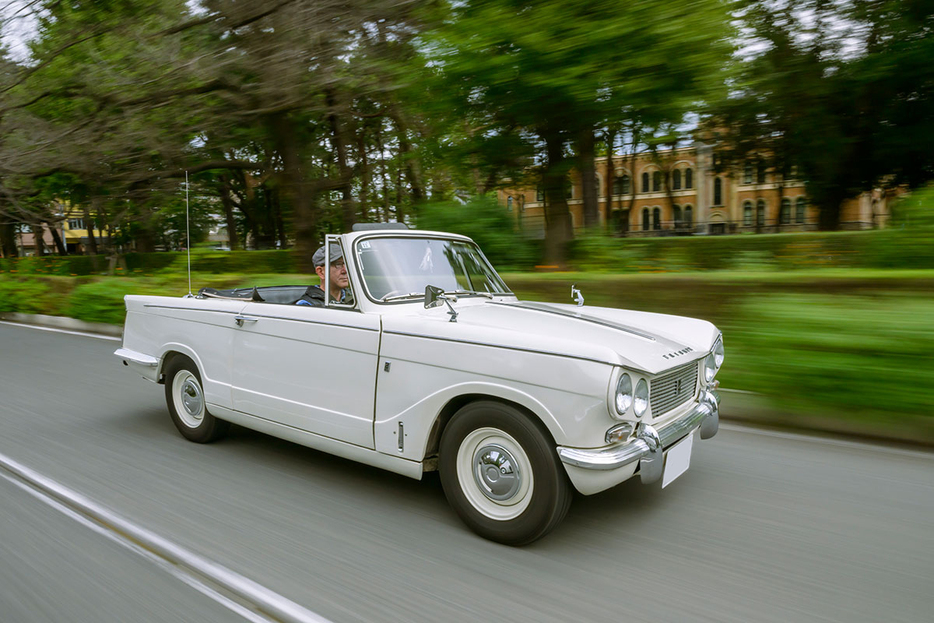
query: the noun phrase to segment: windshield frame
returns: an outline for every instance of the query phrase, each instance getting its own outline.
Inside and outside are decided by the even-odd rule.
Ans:
[[[405,305],[415,303],[424,304],[424,299],[415,298],[408,300],[383,301],[372,296],[358,261],[358,246],[363,240],[386,239],[438,240],[462,243],[469,245],[476,251],[499,281],[504,287],[506,291],[501,293],[493,293],[494,297],[504,296],[509,297],[516,297],[477,244],[469,238],[453,234],[419,232],[406,235],[398,231],[383,233],[376,233],[355,238],[352,243],[354,270],[359,280],[360,288],[368,300],[376,305]],[[465,297],[477,296],[487,298],[487,293],[475,294],[458,295]]]

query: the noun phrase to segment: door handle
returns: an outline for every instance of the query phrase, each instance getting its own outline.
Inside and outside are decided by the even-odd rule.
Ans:
[[[245,322],[254,323],[258,321],[258,318],[240,315],[235,316],[235,321],[238,327],[242,327]]]

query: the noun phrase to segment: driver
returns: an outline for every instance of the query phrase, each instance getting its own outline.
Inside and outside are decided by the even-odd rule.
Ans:
[[[330,302],[334,302],[348,304],[353,302],[353,297],[349,287],[349,277],[340,246],[336,244],[331,244],[330,253],[330,267],[329,280]],[[313,263],[317,274],[320,280],[320,285],[310,286],[296,304],[308,306],[325,307],[325,301],[323,287],[325,283],[325,248],[323,244],[313,255]]]

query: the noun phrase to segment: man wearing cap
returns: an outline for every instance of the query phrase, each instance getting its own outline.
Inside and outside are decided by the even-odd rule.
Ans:
[[[329,280],[330,302],[352,303],[352,295],[349,289],[349,279],[340,245],[332,244],[330,250],[330,267]],[[321,281],[320,285],[310,286],[296,304],[300,305],[321,307],[325,306],[325,301],[323,287],[325,283],[325,248],[323,244],[313,255],[313,262],[315,270]]]

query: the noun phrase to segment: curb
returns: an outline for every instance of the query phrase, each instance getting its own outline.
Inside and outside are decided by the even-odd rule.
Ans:
[[[65,317],[35,314],[13,313],[0,314],[0,320],[17,323],[47,327],[65,330],[93,333],[113,337],[123,337],[123,327],[104,323],[93,323]]]

